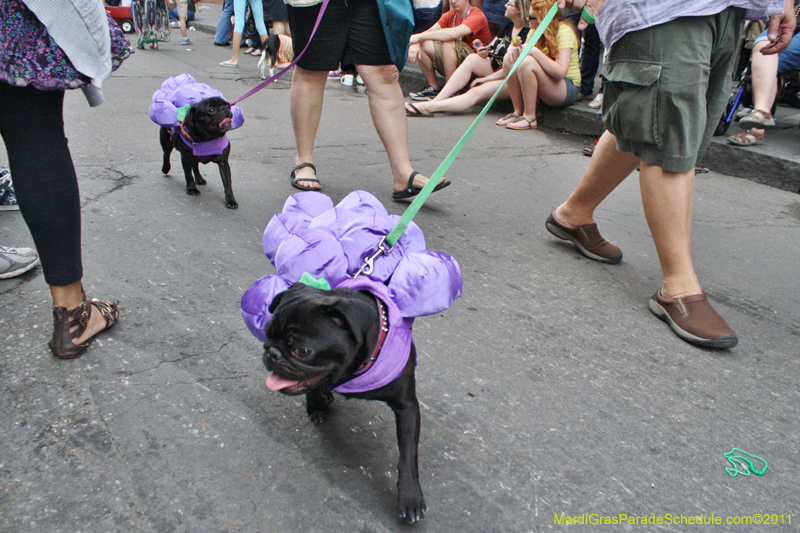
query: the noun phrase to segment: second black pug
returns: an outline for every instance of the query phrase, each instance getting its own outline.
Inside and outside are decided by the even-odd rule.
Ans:
[[[232,209],[239,208],[233,194],[231,172],[229,162],[230,144],[226,142],[224,148],[208,150],[214,146],[214,141],[219,141],[232,127],[232,118],[231,105],[222,97],[208,97],[191,106],[179,128],[160,127],[160,142],[163,152],[162,173],[169,173],[171,166],[169,158],[174,147],[179,151],[186,182],[186,194],[195,196],[201,194],[196,185],[206,185],[206,181],[199,172],[199,164],[213,162],[218,165],[224,189],[226,207]]]
[[[381,355],[380,351],[389,331],[388,312],[385,303],[369,292],[342,288],[326,291],[296,283],[274,298],[269,309],[273,316],[266,326],[263,362],[271,374],[267,380],[268,388],[290,395],[306,394],[306,411],[314,423],[322,423],[330,411],[333,388],[353,377],[366,373]],[[379,388],[365,392],[342,394],[347,398],[385,401],[395,414],[399,449],[398,476],[398,501],[400,517],[410,523],[423,519],[426,506],[419,482],[418,465],[418,445],[420,430],[420,413],[415,391],[416,351],[412,341],[407,360],[401,374],[391,382]]]

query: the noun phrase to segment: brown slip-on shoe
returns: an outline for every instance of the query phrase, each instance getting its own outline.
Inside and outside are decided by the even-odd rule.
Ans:
[[[737,346],[738,338],[735,333],[721,316],[714,310],[703,293],[680,298],[668,299],[661,296],[661,288],[659,288],[649,302],[649,308],[654,315],[668,324],[673,331],[681,338],[689,343],[708,348],[731,348]]]
[[[595,223],[582,225],[577,227],[568,227],[557,221],[554,209],[546,219],[546,228],[552,234],[561,239],[571,241],[582,255],[593,260],[609,264],[616,264],[622,261],[623,255],[620,249],[603,239],[599,232]]]

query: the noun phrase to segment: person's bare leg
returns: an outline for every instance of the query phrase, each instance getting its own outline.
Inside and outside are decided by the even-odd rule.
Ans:
[[[395,65],[382,65],[376,66],[356,65],[356,69],[366,84],[370,110],[374,125],[388,156],[393,177],[393,191],[400,191],[407,188],[408,178],[414,170],[410,161],[408,142],[407,119],[405,112],[403,92],[399,84],[399,74]],[[429,179],[419,173],[414,179],[413,186],[418,187],[423,187]]]
[[[588,167],[578,184],[565,202],[556,209],[556,218],[563,224],[573,227],[594,223],[593,214],[598,205],[626,178],[634,171],[639,162],[639,158],[628,152],[619,152],[616,148],[616,137],[607,130],[599,139]]]
[[[475,54],[470,54],[457,68],[436,97],[431,101],[438,101],[446,99],[450,97],[463,88],[469,83],[473,75],[480,77],[489,76],[492,72],[490,61]]]
[[[179,23],[180,31],[182,38],[187,38],[187,30],[186,17],[182,16],[179,15]]]
[[[536,73],[531,69],[534,63],[538,64],[532,57],[527,56],[516,71],[523,103],[523,111],[520,117],[532,122],[536,122],[536,107],[538,99],[539,84]]]
[[[49,285],[54,307],[62,307],[71,310],[78,306],[82,301],[82,283],[79,281],[72,284],[64,286]],[[106,322],[99,310],[92,308],[89,322],[84,334],[72,341],[77,346],[106,328]]]
[[[668,172],[659,167],[641,162],[640,185],[644,211],[654,242],[661,266],[663,279],[661,293],[664,298],[676,298],[702,293],[693,265],[691,254],[691,231],[695,170],[681,173]]]
[[[446,81],[450,79],[458,67],[458,56],[456,51],[455,42],[441,42],[441,48],[442,64],[444,71],[444,76]]]
[[[480,85],[469,90],[466,93],[442,100],[433,99],[427,102],[415,102],[414,104],[422,113],[426,114],[434,112],[447,112],[456,113],[464,111],[477,104],[488,101],[503,81],[495,80]],[[505,87],[498,96],[498,99],[508,99],[508,92]]]
[[[421,44],[422,53],[421,53],[417,62],[429,85],[435,89],[439,90],[439,85],[433,63],[434,53],[435,55],[434,44],[432,41],[423,41]]]
[[[508,74],[513,66],[513,63],[507,55],[503,61],[503,69],[507,82],[506,86],[513,106],[513,113],[520,117],[524,111],[524,103],[518,75],[519,73],[519,68],[511,75]]]
[[[303,69],[296,64],[292,77],[292,83],[290,91],[290,112],[297,150],[295,161],[296,165],[303,163],[313,163],[313,148],[321,117],[325,85],[329,73],[325,71],[311,71]],[[316,178],[314,170],[308,167],[304,167],[296,172],[295,177]],[[314,188],[321,188],[320,184],[316,182],[299,180],[298,184],[305,187]]]
[[[232,59],[228,62],[233,65],[238,65],[238,60],[239,54],[242,38],[242,34],[234,31],[232,41]]]
[[[779,54],[765,55],[761,54],[761,50],[767,46],[770,42],[765,41],[757,44],[754,48],[752,56],[752,85],[754,108],[769,112],[774,102],[777,92],[777,76],[779,60]]]
[[[287,21],[272,21],[272,28],[274,33],[283,35],[290,36],[290,29]]]

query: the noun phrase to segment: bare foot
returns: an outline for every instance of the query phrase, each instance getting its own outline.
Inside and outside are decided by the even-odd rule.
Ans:
[[[107,324],[105,319],[97,307],[90,302],[88,303],[92,307],[88,325],[83,335],[72,340],[74,344],[79,345],[107,328]],[[77,327],[70,329],[73,331],[78,328]]]
[[[316,180],[316,174],[313,168],[309,167],[304,167],[295,171],[295,175],[297,179],[296,182],[300,186],[318,190],[321,189],[321,184],[317,181],[309,181],[302,178],[312,178]]]
[[[582,225],[594,223],[591,217],[583,219],[575,216],[566,209],[565,204],[563,204],[556,208],[554,212],[557,222],[571,228],[575,228]]]
[[[397,192],[402,191],[407,189],[408,183],[407,178],[399,178],[395,177],[393,181],[393,190]],[[413,179],[412,186],[416,188],[422,188],[429,182],[429,178],[421,174],[417,174]],[[444,183],[447,179],[443,176],[439,182],[440,184]]]

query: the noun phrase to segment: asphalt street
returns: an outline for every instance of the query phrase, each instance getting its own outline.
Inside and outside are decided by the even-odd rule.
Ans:
[[[121,322],[78,360],[56,361],[47,348],[52,326],[51,301],[40,269],[0,284],[0,532],[314,532],[374,532],[685,531],[790,531],[800,525],[800,358],[800,195],[713,172],[697,176],[692,244],[696,268],[711,302],[739,334],[739,346],[726,352],[703,350],[681,341],[647,309],[647,301],[660,284],[660,268],[643,214],[635,173],[595,213],[602,234],[625,251],[620,265],[602,265],[583,258],[544,229],[545,216],[569,194],[590,160],[580,154],[591,139],[546,130],[512,131],[493,126],[500,113],[490,112],[447,174],[453,185],[433,195],[416,217],[429,246],[456,257],[464,274],[463,296],[444,312],[415,321],[418,396],[423,407],[419,473],[428,508],[424,522],[408,528],[396,519],[397,450],[393,415],[386,405],[338,398],[333,415],[322,427],[309,423],[301,400],[267,391],[260,343],[247,331],[238,309],[241,295],[255,280],[275,271],[261,251],[262,231],[288,198],[295,147],[289,115],[288,77],[242,102],[245,126],[230,133],[233,187],[240,209],[226,210],[216,166],[201,168],[208,181],[199,197],[187,196],[177,153],[169,176],[162,175],[158,128],[147,116],[151,95],[167,77],[187,72],[235,99],[256,84],[255,58],[241,56],[238,70],[219,66],[231,49],[212,46],[210,36],[193,31],[194,46],[181,46],[177,29],[159,51],[139,50],[105,83],[106,104],[90,109],[78,90],[67,94],[64,120],[81,187],[85,284],[89,296],[120,300]],[[388,161],[372,125],[366,95],[329,81],[315,155],[323,190],[336,202],[355,189],[368,190],[397,215],[408,204],[392,202]],[[475,117],[461,115],[409,121],[411,154],[416,169],[430,176]],[[763,476],[729,476],[725,454],[735,447],[758,456],[770,465]],[[0,245],[33,245],[19,212],[0,211]],[[565,526],[554,518],[564,517],[661,517],[662,524]],[[776,514],[779,526],[724,525],[758,513]],[[722,518],[720,526],[689,525],[688,517]]]

